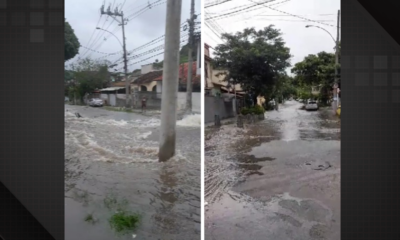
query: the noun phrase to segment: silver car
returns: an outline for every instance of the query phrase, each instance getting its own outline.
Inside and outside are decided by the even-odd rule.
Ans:
[[[318,108],[318,103],[316,101],[312,100],[308,100],[306,104],[305,109],[309,111],[312,110],[318,110],[319,106]]]
[[[93,98],[95,99],[90,99],[89,102],[89,106],[96,107],[103,107],[104,103],[104,101],[103,100],[98,98]]]

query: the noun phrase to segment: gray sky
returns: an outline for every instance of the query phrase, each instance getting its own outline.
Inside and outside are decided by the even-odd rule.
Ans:
[[[94,30],[98,27],[102,28],[114,33],[122,43],[122,32],[121,28],[116,21],[112,22],[112,18],[105,15],[101,16],[100,22],[98,23],[100,16],[100,8],[104,0],[65,0],[65,17],[72,27],[82,46],[88,47],[99,52],[89,51],[85,54],[86,50],[83,48],[80,49],[80,54],[66,63],[66,65],[75,61],[79,57],[90,57],[94,59],[106,56],[100,53],[114,53],[122,50],[120,43],[114,36],[106,32],[99,30]],[[131,19],[125,27],[127,51],[129,51],[145,44],[163,35],[165,31],[166,7],[166,0],[109,0],[105,2],[107,8],[109,3],[114,4],[113,11],[116,6],[120,6],[125,2],[123,9],[125,16],[128,17],[142,9],[149,3],[154,3],[152,8],[145,11],[138,16]],[[135,52],[131,55],[143,54],[143,56],[130,60],[128,65],[145,59],[164,51],[162,50],[145,54],[151,49],[164,44],[164,41],[160,41]],[[181,22],[186,21],[190,16],[190,0],[182,0],[182,7]],[[142,65],[153,62],[156,58],[161,61],[163,58],[162,54],[139,63],[128,66],[129,71],[139,68]],[[109,56],[105,58],[113,62],[122,57],[122,52],[117,55]],[[201,6],[199,0],[195,0],[195,13],[200,13]],[[118,64],[119,71],[123,71],[123,64]],[[181,33],[181,36],[187,35],[187,31]],[[180,39],[187,40],[187,37]]]
[[[317,28],[305,28],[306,25],[310,24],[319,26],[325,29],[336,39],[337,12],[340,8],[340,0],[276,0],[266,4],[264,4],[280,11],[273,10],[262,6],[247,9],[250,12],[243,12],[240,14],[220,19],[216,18],[214,24],[214,29],[220,27],[220,31],[224,31],[230,33],[240,31],[248,27],[253,27],[260,29],[271,24],[282,31],[283,37],[293,56],[291,61],[292,65],[302,60],[309,54],[315,54],[322,51],[330,52],[334,52],[334,41],[327,32]],[[267,0],[233,0],[216,6],[205,8],[204,19],[241,9],[243,5],[250,6],[256,2],[264,2]],[[203,37],[205,42],[213,47],[222,42],[206,25],[203,29]],[[286,13],[332,25],[330,26],[313,22],[307,21],[303,19],[291,16]],[[205,0],[204,6],[218,1],[215,0]],[[212,20],[208,20],[208,24],[212,24]],[[221,3],[226,0],[220,0]]]

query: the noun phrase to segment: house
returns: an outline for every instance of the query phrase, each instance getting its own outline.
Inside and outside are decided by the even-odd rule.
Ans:
[[[189,63],[184,63],[179,65],[179,82],[178,91],[181,92],[185,92],[187,87],[188,72],[189,68]],[[195,60],[192,64],[192,92],[200,92],[201,85],[200,83],[201,79],[201,75],[197,75],[198,64]],[[163,78],[162,73],[160,76],[154,79],[154,81],[156,81],[157,90],[155,91],[159,92],[162,92],[162,82]]]
[[[217,96],[225,95],[230,94],[235,94],[237,98],[242,98],[246,93],[239,84],[232,86],[226,79],[228,72],[227,70],[213,69],[212,63],[212,59],[210,56],[210,47],[207,43],[204,47],[205,71],[205,91],[206,95]],[[265,98],[260,96],[257,99],[257,104],[262,106],[265,102]]]
[[[322,86],[323,85],[318,85],[316,86],[312,86],[311,92],[313,96],[314,95],[315,96],[320,94]]]
[[[204,48],[205,57],[204,55],[205,63],[205,91],[207,95],[215,96],[220,95],[224,93],[232,93],[236,92],[239,97],[244,94],[244,92],[239,84],[237,84],[233,87],[234,86],[229,86],[229,82],[225,80],[227,72],[226,70],[221,70],[213,69],[212,63],[212,59],[210,56],[210,46],[207,44],[205,44]]]
[[[156,78],[162,75],[162,70],[157,70],[159,69],[155,68],[153,63],[149,64],[143,65],[141,67],[141,72],[137,71],[136,73],[132,74],[132,78],[130,79],[131,83],[131,89],[133,90],[135,89],[139,91],[156,91],[156,82],[154,82],[154,78]]]
[[[157,90],[157,84],[156,79],[163,76],[162,75],[163,71],[161,70],[157,70],[159,71],[151,71],[141,75],[131,82],[131,88],[138,91],[151,92],[151,91],[156,92]]]

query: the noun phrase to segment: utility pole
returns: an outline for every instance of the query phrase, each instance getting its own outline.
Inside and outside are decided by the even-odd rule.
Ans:
[[[119,26],[122,26],[123,42],[123,49],[124,65],[125,85],[125,89],[126,107],[129,107],[130,86],[130,84],[128,80],[127,59],[126,44],[125,31],[124,27],[127,23],[128,19],[125,19],[124,16],[123,11],[119,11],[117,7],[112,13],[111,9],[111,4],[108,8],[107,11],[104,11],[104,5],[102,5],[101,10],[101,14],[110,16],[114,19],[119,23]],[[120,21],[115,17],[120,17],[121,19]]]
[[[333,92],[334,96],[334,109],[335,113],[338,106],[339,99],[338,98],[338,90],[337,92],[338,84],[338,74],[339,56],[339,45],[340,27],[340,10],[338,10],[337,21],[337,34],[336,38],[335,55],[335,73],[334,88]]]
[[[340,8],[338,11],[337,27],[336,25],[337,30],[336,37],[336,43],[335,60],[335,65],[336,63],[335,72],[335,82],[338,86],[339,88],[339,81],[338,77],[339,73],[338,69],[339,67],[339,52],[340,34]],[[335,112],[339,104],[339,94],[336,88],[336,107]]]
[[[164,62],[162,94],[161,117],[160,142],[159,143],[159,162],[165,162],[175,155],[176,141],[176,119],[177,97],[179,73],[179,60],[180,38],[180,28],[182,0],[167,0],[166,28],[165,33],[165,47]]]
[[[193,50],[195,46],[194,35],[194,26],[195,20],[197,17],[194,13],[194,7],[195,3],[194,0],[191,0],[191,11],[190,18],[188,21],[189,27],[188,56],[188,70],[187,85],[186,94],[187,92],[186,103],[186,110],[189,114],[192,110],[192,69],[193,61],[192,57],[193,53]]]

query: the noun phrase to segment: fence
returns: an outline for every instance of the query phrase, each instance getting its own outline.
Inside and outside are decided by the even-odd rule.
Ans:
[[[204,99],[205,108],[204,106],[205,111],[204,116],[205,114],[205,123],[209,123],[214,122],[215,116],[215,115],[219,115],[219,117],[221,120],[234,117],[235,116],[234,107],[234,100],[230,101],[225,101],[223,98],[211,96],[205,96],[205,101]]]
[[[146,91],[134,91],[130,97],[129,102],[129,106],[135,108],[141,108],[141,102],[143,98],[146,98],[146,104],[148,109],[153,109],[157,110],[161,109],[161,105],[162,93]],[[117,107],[125,107],[126,100],[125,98],[125,94],[117,94],[113,93],[105,94],[104,93],[96,97],[99,97],[105,101],[107,105]],[[200,114],[201,108],[201,97],[200,93],[194,92],[192,94],[192,111]],[[177,99],[177,111],[184,110],[186,105],[186,92],[178,92]]]

